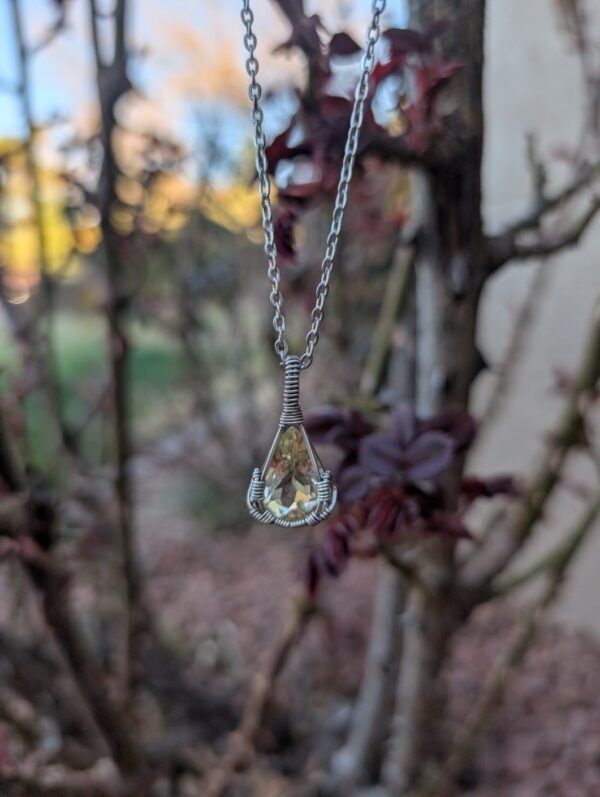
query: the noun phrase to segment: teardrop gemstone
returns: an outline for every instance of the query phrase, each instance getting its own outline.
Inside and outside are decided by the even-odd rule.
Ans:
[[[278,432],[273,453],[270,460],[263,469],[263,477],[265,482],[264,497],[264,504],[277,519],[295,521],[304,519],[318,506],[318,483],[322,477],[322,467],[309,441],[303,426],[288,426]]]

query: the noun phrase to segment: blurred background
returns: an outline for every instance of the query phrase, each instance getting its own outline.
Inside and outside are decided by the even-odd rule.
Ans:
[[[0,520],[0,781],[7,795],[135,794],[140,795],[329,794],[313,772],[346,771],[335,754],[349,730],[373,623],[372,603],[382,566],[375,556],[352,562],[339,580],[326,578],[310,628],[296,628],[285,605],[304,583],[322,531],[292,532],[252,526],[244,503],[248,477],[270,446],[280,409],[281,373],[274,353],[239,3],[190,0],[116,3],[49,0],[0,0],[0,394],[2,413]],[[500,472],[525,483],[546,460],[579,366],[600,294],[600,222],[591,217],[560,247],[558,242],[592,194],[597,173],[600,94],[600,15],[593,4],[575,0],[488,0],[484,16],[482,212],[486,236],[499,236],[523,215],[540,213],[530,231],[541,254],[508,265],[483,282],[477,320],[477,370],[467,408],[482,423],[466,466],[483,480]],[[304,413],[326,404],[360,411],[372,419],[410,398],[403,355],[411,346],[410,313],[400,312],[414,213],[414,173],[384,150],[381,137],[410,132],[411,78],[392,72],[376,86],[371,120],[380,151],[362,153],[341,241],[322,337],[313,367],[303,377]],[[596,527],[552,607],[551,618],[455,789],[480,796],[600,795],[600,536]],[[330,217],[340,152],[332,147],[315,178],[315,149],[293,152],[301,133],[294,131],[271,157],[289,350],[302,351]],[[342,30],[362,44],[369,17],[368,3],[254,0],[267,141],[274,142],[307,105],[316,68],[302,42],[316,13],[323,42]],[[475,615],[443,669],[452,720],[460,724],[484,676],[498,658],[531,591],[528,587],[509,604]],[[592,408],[586,446],[578,437],[535,537],[511,564],[524,569],[555,549],[587,500],[599,494]],[[339,44],[328,66],[339,96],[350,96],[357,72],[357,51]],[[137,770],[138,750],[128,748],[125,726],[147,729],[146,765],[161,775],[125,787],[119,778]],[[388,2],[382,28],[418,27],[419,2]],[[251,684],[264,665],[280,691],[273,710]],[[468,515],[475,538],[506,499],[496,499]],[[439,68],[433,36],[409,57],[428,59],[428,74]],[[246,761],[228,737],[242,719],[241,736],[254,752]],[[342,110],[341,124],[321,140],[343,146],[348,113]],[[442,131],[453,105],[429,106]],[[101,720],[104,688],[119,710]],[[574,404],[593,403],[594,379]],[[444,21],[452,2],[425,10]],[[386,797],[408,793],[388,781]],[[337,105],[315,113],[335,120]],[[414,143],[418,159],[432,143]],[[231,772],[250,770],[240,785]],[[455,59],[469,64],[468,46]],[[397,306],[384,298],[398,289]]]

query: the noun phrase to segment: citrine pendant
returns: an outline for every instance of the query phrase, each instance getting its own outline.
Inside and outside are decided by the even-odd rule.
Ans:
[[[255,468],[248,491],[247,502],[251,517],[262,522],[292,528],[308,525],[315,525],[325,519],[332,511],[336,501],[337,493],[334,480],[330,471],[324,469],[306,433],[299,403],[299,387],[300,361],[298,357],[288,356],[285,362],[285,379],[283,408],[278,429],[262,469]]]

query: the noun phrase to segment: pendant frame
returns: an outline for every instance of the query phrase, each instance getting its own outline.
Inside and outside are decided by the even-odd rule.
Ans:
[[[266,524],[272,524],[287,528],[297,528],[316,525],[326,519],[334,509],[337,499],[337,489],[332,472],[324,469],[310,441],[304,426],[302,413],[299,402],[300,357],[288,355],[284,361],[285,374],[283,407],[278,428],[262,468],[257,467],[253,471],[247,494],[247,507],[252,518]],[[302,435],[311,460],[318,470],[321,479],[316,483],[317,491],[317,506],[304,517],[292,520],[276,516],[265,503],[266,476],[282,435],[288,428],[297,428]]]

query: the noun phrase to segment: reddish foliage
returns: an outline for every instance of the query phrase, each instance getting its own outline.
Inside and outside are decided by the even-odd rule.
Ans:
[[[422,64],[414,69],[415,81],[415,100],[404,109],[406,124],[405,138],[408,145],[416,154],[423,154],[430,146],[432,141],[441,131],[442,119],[436,111],[436,102],[441,91],[451,79],[462,67],[462,63],[454,62],[445,64],[433,59],[428,63]]]
[[[329,52],[330,56],[350,56],[361,52],[361,48],[350,35],[345,32],[340,32],[333,35],[329,43]]]
[[[267,152],[270,173],[274,174],[281,161],[293,163],[300,157],[310,159],[312,167],[310,180],[300,183],[293,180],[279,189],[280,210],[274,225],[282,227],[276,237],[284,243],[283,257],[289,260],[294,256],[294,236],[289,227],[297,222],[303,209],[332,196],[337,187],[345,142],[354,99],[335,94],[335,67],[331,60],[356,57],[361,51],[359,44],[346,32],[338,32],[327,41],[323,38],[326,32],[318,15],[306,15],[302,0],[280,4],[291,24],[291,33],[287,40],[277,47],[276,51],[300,50],[307,59],[308,79],[299,96],[299,108],[286,129],[274,139]],[[386,60],[377,62],[372,73],[356,164],[360,170],[362,157],[376,138],[380,140],[389,134],[376,122],[372,109],[373,98],[382,82],[390,76],[410,72],[414,95],[409,102],[398,94],[397,103],[405,123],[404,141],[415,154],[421,155],[429,148],[443,125],[436,103],[441,91],[461,66],[457,63],[444,63],[433,52],[434,42],[450,28],[448,20],[439,20],[421,32],[408,29],[391,28],[384,32],[383,38],[387,44]],[[293,206],[293,212],[287,212],[289,204]]]
[[[452,512],[445,508],[441,479],[448,469],[469,447],[475,438],[475,422],[469,414],[458,410],[447,410],[425,420],[418,419],[409,407],[400,406],[391,415],[385,428],[379,431],[357,411],[327,407],[317,411],[307,421],[307,428],[312,438],[335,446],[342,455],[336,471],[341,508],[325,529],[322,545],[311,552],[306,573],[306,585],[311,595],[315,596],[321,575],[339,576],[354,552],[377,554],[383,545],[393,545],[402,540],[417,542],[427,536],[436,535],[453,542],[471,536],[463,520],[463,513],[475,499],[501,494],[515,496],[516,491],[512,478],[503,476],[486,480],[468,476],[462,482],[460,507]]]

